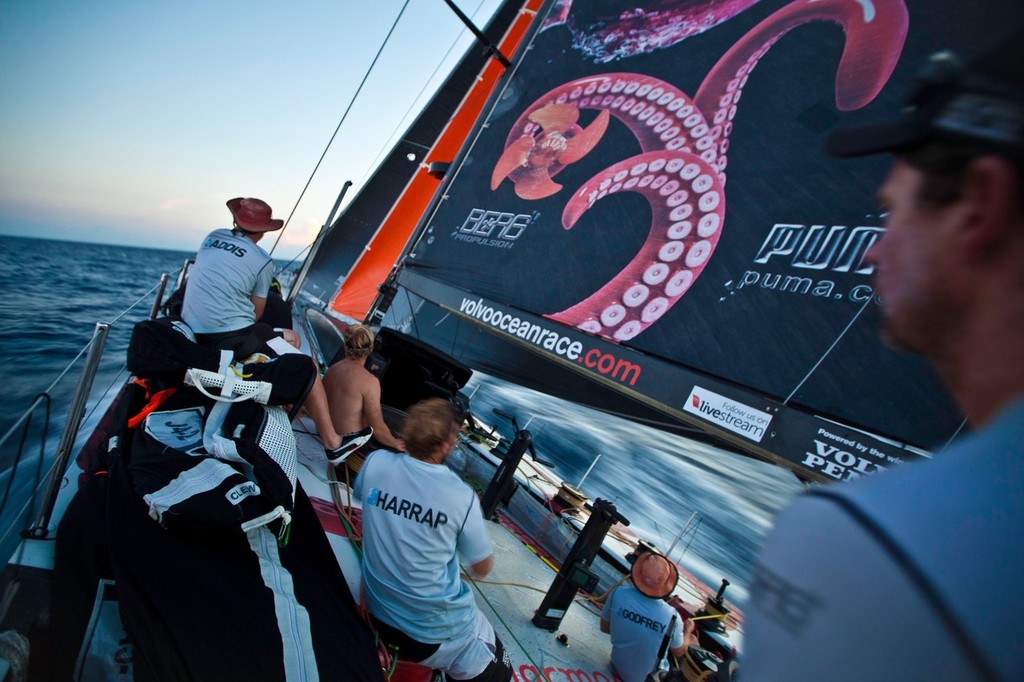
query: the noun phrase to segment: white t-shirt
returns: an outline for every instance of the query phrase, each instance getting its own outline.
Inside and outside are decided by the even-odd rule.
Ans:
[[[476,618],[476,605],[469,587],[459,576],[459,558],[467,565],[478,563],[491,555],[492,549],[476,493],[446,466],[423,462],[406,454],[377,449],[365,462],[355,482],[354,491],[363,501],[363,585],[371,614],[424,643],[438,643],[470,633]]]
[[[936,454],[932,461],[906,465],[848,484],[837,484],[802,497],[779,515],[756,565],[746,617],[744,679],[763,681],[817,679],[839,682],[869,680],[931,681],[1024,680],[1024,621],[1019,610],[1024,598],[1024,401],[1020,399],[985,429]]]
[[[642,682],[654,668],[660,646],[676,612],[666,601],[645,596],[634,587],[623,585],[614,590],[605,602],[601,618],[609,622],[612,647],[612,661],[616,672],[626,682]],[[669,644],[670,648],[678,648],[684,643],[681,622],[678,616],[674,623]]]
[[[252,296],[267,298],[274,273],[272,258],[250,239],[226,229],[218,229],[208,235],[197,253],[196,260],[189,272],[181,314],[185,323],[197,334],[223,333],[248,327],[256,321]]]

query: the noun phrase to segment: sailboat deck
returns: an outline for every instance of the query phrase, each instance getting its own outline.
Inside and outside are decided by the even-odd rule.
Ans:
[[[493,522],[488,528],[495,547],[495,568],[485,581],[475,581],[478,605],[488,616],[509,652],[516,673],[521,680],[541,679],[540,672],[551,682],[565,680],[611,680],[609,637],[599,630],[598,607],[584,603],[581,597],[569,608],[558,630],[551,632],[536,627],[530,622],[555,574],[554,570],[504,527]]]

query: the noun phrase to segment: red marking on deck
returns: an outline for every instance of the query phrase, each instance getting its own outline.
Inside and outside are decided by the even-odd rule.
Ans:
[[[338,511],[333,502],[315,497],[309,497],[322,527],[326,533],[346,538],[351,538],[348,530],[342,522]],[[357,508],[349,508],[348,513],[354,530],[357,534],[361,534],[362,516],[361,510]]]

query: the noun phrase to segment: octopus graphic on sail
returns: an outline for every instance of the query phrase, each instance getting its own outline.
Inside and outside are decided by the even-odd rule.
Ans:
[[[573,80],[552,89],[526,108],[511,127],[504,151],[490,175],[492,191],[509,179],[521,199],[534,200],[552,196],[564,188],[553,179],[567,166],[583,158],[600,142],[612,116],[627,126],[641,146],[641,153],[603,169],[577,188],[565,204],[561,224],[568,231],[604,197],[619,192],[637,192],[649,201],[653,215],[647,240],[626,267],[587,298],[547,317],[617,342],[630,340],[652,325],[685,295],[713,255],[725,225],[727,156],[730,135],[743,89],[759,60],[790,30],[813,21],[830,21],[841,25],[847,38],[835,81],[835,104],[841,112],[859,108],[873,100],[890,77],[902,50],[908,27],[908,14],[902,0],[798,0],[776,11],[752,29],[717,61],[692,98],[664,79],[632,73],[609,73]],[[580,109],[598,110],[598,116],[584,128],[579,125]]]

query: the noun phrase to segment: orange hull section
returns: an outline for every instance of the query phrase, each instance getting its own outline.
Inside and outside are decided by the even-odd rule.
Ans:
[[[364,320],[377,295],[379,286],[387,278],[440,185],[441,180],[428,174],[427,169],[431,161],[450,162],[462,146],[504,71],[504,67],[492,58],[487,64],[431,150],[382,224],[360,259],[356,263],[344,282],[341,289],[330,303],[331,309],[352,319]],[[499,45],[500,52],[507,56],[514,54],[523,40],[541,5],[543,0],[527,0]]]

